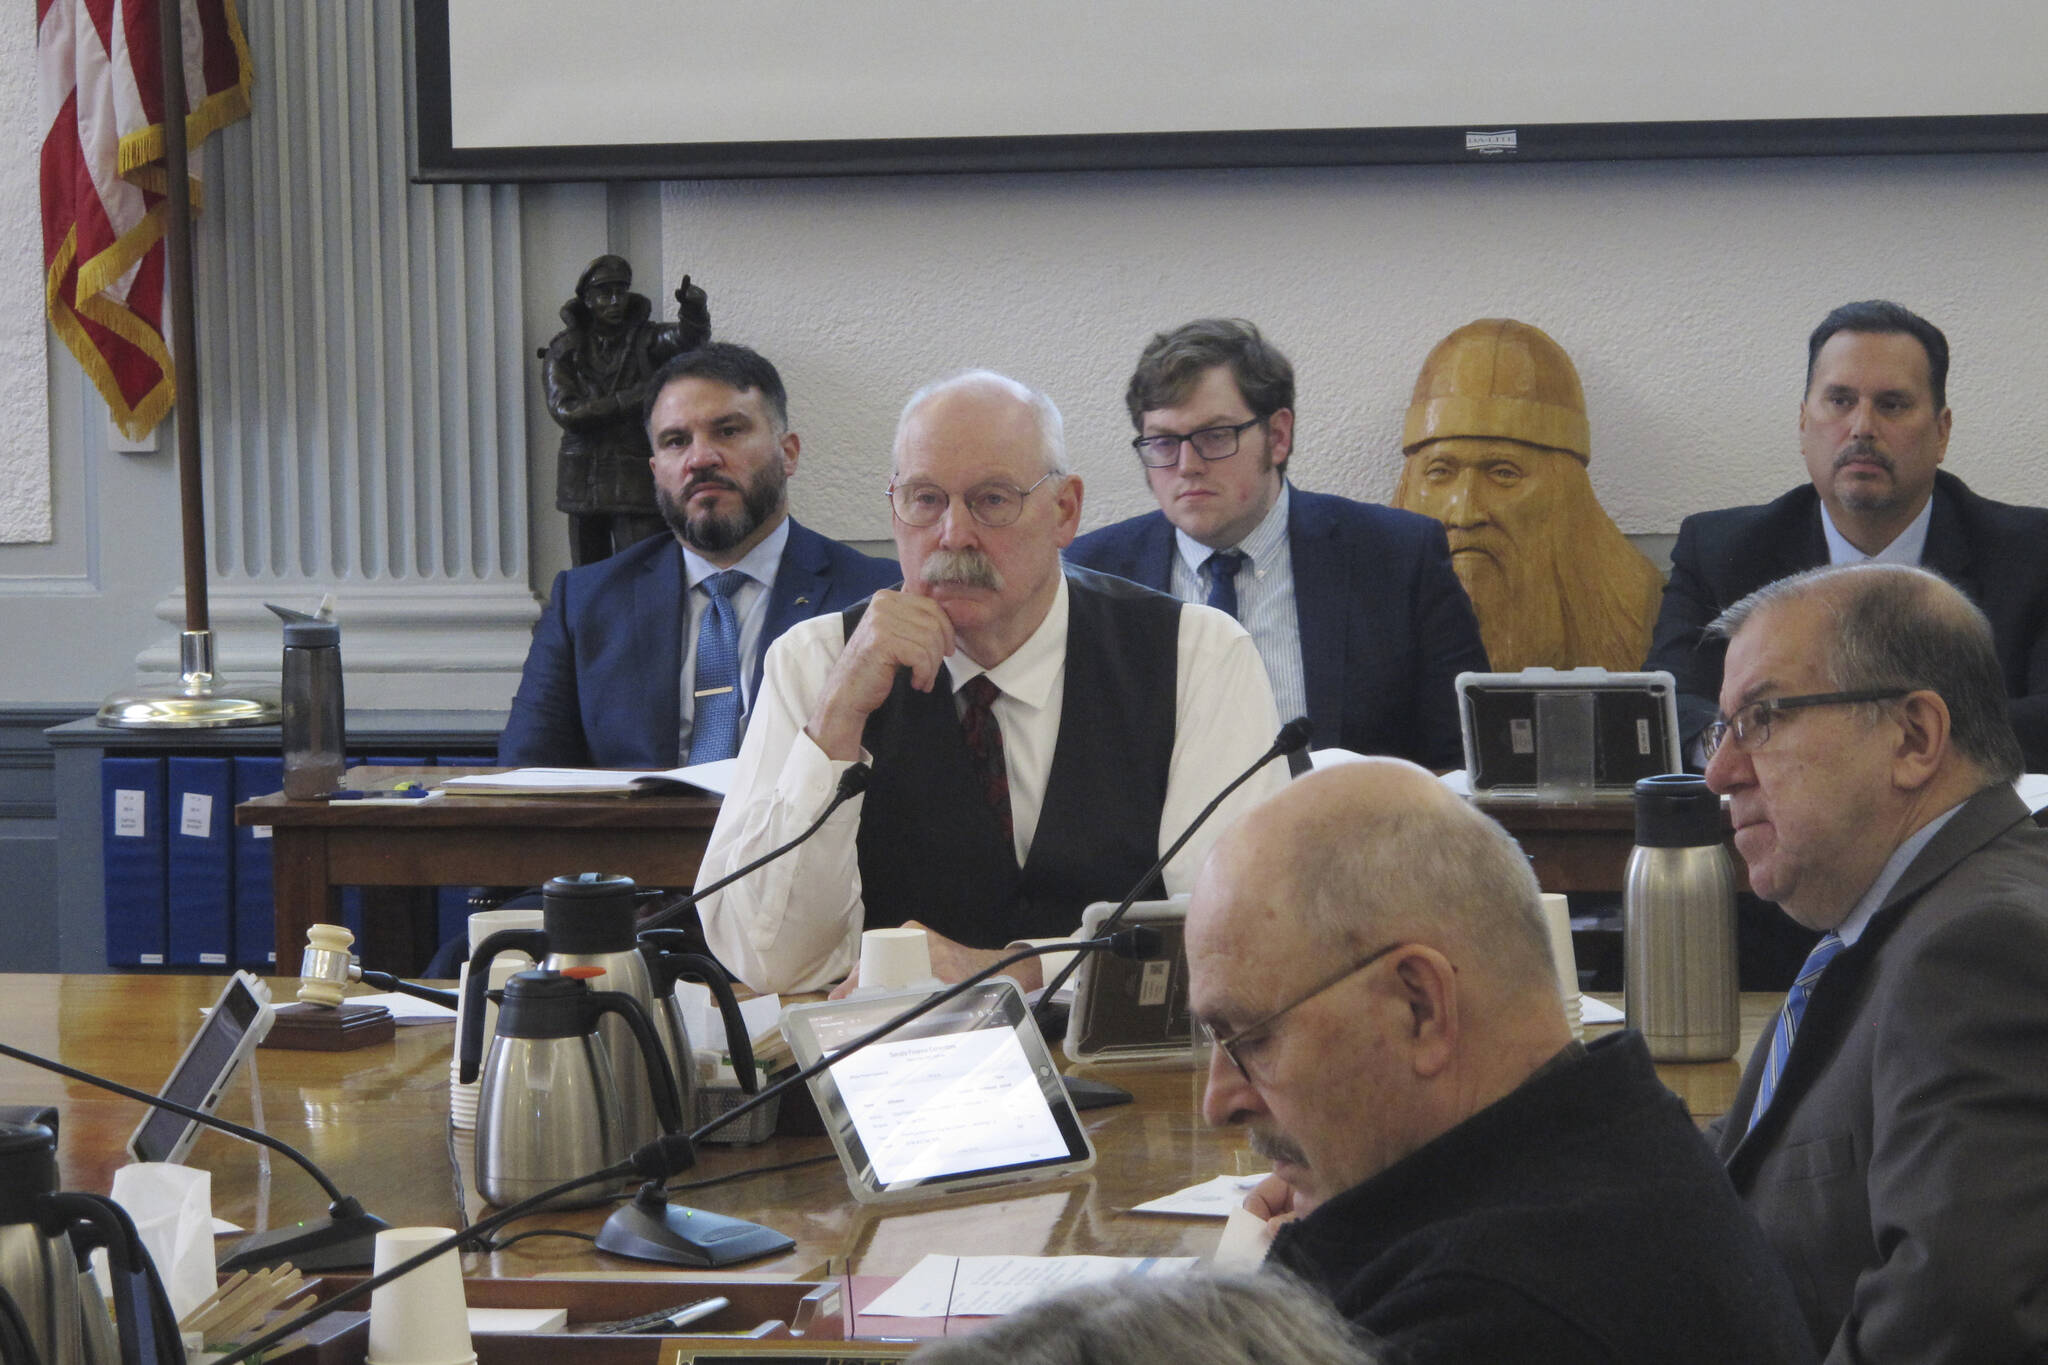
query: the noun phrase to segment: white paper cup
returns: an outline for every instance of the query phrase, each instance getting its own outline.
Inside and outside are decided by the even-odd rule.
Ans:
[[[473,912],[468,918],[468,941],[472,952],[490,935],[506,929],[542,929],[544,912],[538,908],[505,908]]]
[[[473,1365],[477,1357],[468,1330],[467,1311],[458,1254],[453,1249],[375,1291],[371,1298],[367,1365]],[[382,1230],[375,1237],[373,1273],[380,1274],[453,1235],[451,1228],[407,1227]]]
[[[1575,1039],[1583,1040],[1584,1033],[1580,1007],[1580,992],[1570,925],[1570,919],[1567,896],[1555,893],[1542,893],[1541,899],[1544,918],[1548,932],[1563,1007]]]
[[[463,962],[459,973],[457,1018],[451,1060],[451,1086],[450,1109],[452,1126],[461,1129],[474,1128],[478,1081],[465,1086],[459,1080],[461,1039],[466,1008],[468,961]],[[471,951],[497,931],[512,929],[542,929],[544,912],[539,909],[498,909],[472,913],[468,920],[468,938]],[[511,975],[536,965],[526,952],[501,952],[494,959],[487,989],[500,990]],[[482,1036],[485,1056],[495,1032],[497,1006],[486,1001]]]
[[[928,938],[922,928],[896,927],[866,930],[862,935],[859,981],[861,989],[893,990],[906,988],[932,979]]]

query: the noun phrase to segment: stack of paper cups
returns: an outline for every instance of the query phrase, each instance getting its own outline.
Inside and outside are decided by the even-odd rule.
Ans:
[[[465,1130],[474,1129],[480,1082],[462,1083],[460,1077],[460,1052],[464,1007],[459,1005],[453,1055],[450,1064],[450,1115],[452,1127]],[[543,910],[535,909],[502,909],[476,912],[468,918],[468,940],[472,952],[486,939],[501,930],[542,928]],[[501,990],[511,975],[537,965],[523,952],[500,953],[493,961],[487,989]],[[487,1002],[482,1034],[486,1058],[491,1040],[495,1035],[497,1005]],[[466,960],[459,974],[458,991],[465,999],[469,966]]]
[[[452,1249],[372,1292],[366,1365],[474,1365],[477,1356],[470,1336],[460,1262]],[[379,1231],[374,1239],[373,1273],[381,1274],[453,1235],[451,1228],[407,1227]]]
[[[1541,901],[1566,1018],[1576,1039],[1583,1041],[1584,1033],[1578,977],[1571,935],[1570,919],[1567,896],[1555,893],[1542,893]]]

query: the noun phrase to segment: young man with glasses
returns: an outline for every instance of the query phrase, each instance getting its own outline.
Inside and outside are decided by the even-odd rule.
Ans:
[[[1125,400],[1137,434],[1132,444],[1160,509],[1081,536],[1067,553],[1068,560],[1226,611],[1245,623],[1266,666],[1283,716],[1308,715],[1314,726],[1312,745],[1399,756],[1441,769],[1459,766],[1463,754],[1454,682],[1458,672],[1488,667],[1476,617],[1454,572],[1444,529],[1427,517],[1294,488],[1286,476],[1295,438],[1293,367],[1250,321],[1202,318],[1152,339],[1129,383]]]
[[[2021,766],[1989,622],[1954,586],[1914,566],[1869,564],[1813,571],[1772,584],[1734,605],[1710,627],[1727,645],[1720,720],[1708,727],[1707,783],[1724,795],[1752,887],[1820,938],[1745,1070],[1728,1114],[1710,1131],[1735,1186],[1790,1271],[1811,1336],[1828,1361],[1998,1362],[2042,1359],[2048,1344],[2042,1297],[2048,1250],[2048,840],[2009,785]]]
[[[1279,722],[1259,658],[1244,630],[1224,615],[1060,562],[1081,515],[1082,481],[1069,473],[1058,411],[1046,397],[1000,375],[973,371],[918,391],[899,419],[888,497],[905,584],[845,613],[800,624],[771,649],[760,699],[698,878],[704,885],[797,835],[823,813],[843,772],[858,759],[873,766],[866,793],[842,806],[808,843],[699,906],[711,949],[755,990],[817,989],[846,977],[856,963],[861,930],[916,921],[930,932],[935,973],[954,981],[992,960],[1013,939],[1066,936],[1092,901],[1121,898],[1216,793],[1269,746]],[[1194,838],[1165,870],[1166,891],[1186,889],[1214,834]],[[1285,774],[1268,766],[1232,799],[1239,810],[1278,787]]]
[[[1639,1035],[1621,1032],[1579,1046],[1565,1023],[1534,878],[1513,839],[1419,768],[1393,759],[1341,765],[1301,779],[1225,833],[1197,880],[1186,926],[1190,1010],[1213,1044],[1202,1108],[1209,1123],[1245,1125],[1253,1149],[1275,1163],[1247,1205],[1277,1224],[1268,1260],[1321,1288],[1345,1316],[1384,1341],[1388,1357],[1408,1361],[1798,1362],[1813,1359],[1785,1276],[1680,1102],[1661,1085]]]

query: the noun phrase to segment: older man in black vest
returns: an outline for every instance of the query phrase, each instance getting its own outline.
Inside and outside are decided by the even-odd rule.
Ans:
[[[699,908],[712,949],[755,990],[813,990],[848,976],[863,929],[917,922],[930,931],[935,972],[952,981],[991,961],[1012,940],[1069,934],[1090,901],[1120,898],[1211,797],[1267,747],[1278,724],[1270,687],[1250,637],[1226,615],[1059,562],[1080,521],[1082,481],[1068,471],[1060,414],[1047,397],[998,374],[972,371],[918,391],[899,420],[889,494],[905,584],[844,614],[799,624],[773,646],[735,778],[699,874],[704,885],[793,836],[819,817],[847,766],[864,759],[875,769],[867,794],[845,804],[801,850],[744,879]],[[1188,887],[1209,843],[1198,835],[1165,869],[1166,892]],[[1285,779],[1270,768],[1239,791],[1232,805],[1246,810]]]

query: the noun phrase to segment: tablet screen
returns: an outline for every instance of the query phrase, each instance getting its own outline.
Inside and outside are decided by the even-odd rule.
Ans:
[[[870,1200],[946,1191],[1085,1169],[1094,1158],[1049,1053],[1013,982],[998,980],[983,984],[827,1070],[809,1082],[857,1198]],[[783,1024],[799,1062],[808,1065],[928,997],[926,991],[909,992],[792,1008]]]

